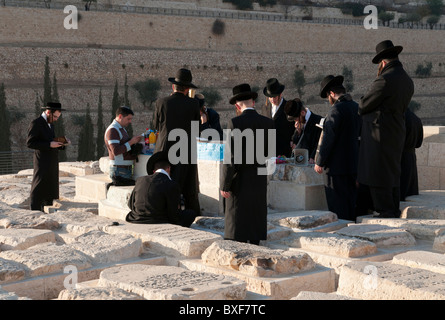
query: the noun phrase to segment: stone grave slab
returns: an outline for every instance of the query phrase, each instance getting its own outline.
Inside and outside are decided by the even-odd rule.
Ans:
[[[290,299],[291,300],[358,300],[353,298],[337,294],[338,293],[324,293],[320,292],[302,291],[297,296]]]
[[[90,231],[97,230],[102,230],[106,226],[110,225],[114,222],[108,218],[99,216],[88,212],[76,211],[58,211],[48,215],[60,223],[60,231],[69,233],[75,235],[80,235]]]
[[[48,242],[56,242],[55,235],[52,231],[48,230],[28,229],[0,229],[0,251],[13,250],[23,250],[33,246],[37,244]]]
[[[369,224],[355,224],[339,230],[333,232],[340,235],[342,235],[367,240],[375,243],[377,247],[402,246],[412,246],[416,244],[416,240],[410,233],[405,230],[400,228],[395,228],[381,225]]]
[[[26,268],[27,277],[33,277],[62,271],[68,265],[75,266],[78,270],[92,267],[88,257],[76,250],[66,245],[62,245],[58,246],[53,243],[42,243],[44,244],[39,244],[25,250],[13,250],[5,251],[0,253],[0,258],[13,261],[24,265]]]
[[[417,239],[429,240],[433,241],[436,236],[436,232],[439,230],[445,230],[445,220],[431,219],[402,219],[400,218],[396,219],[384,218],[386,219],[372,218],[364,218],[360,221],[365,224],[373,224],[384,225],[390,227],[405,229]]]
[[[417,268],[431,271],[437,273],[445,274],[445,256],[444,254],[425,251],[408,251],[408,252],[396,255],[392,260],[393,265],[394,264],[407,266],[413,268]]]
[[[222,240],[215,242],[204,251],[201,257],[203,263],[210,266],[227,268],[233,270],[252,276],[259,277],[272,277],[293,274],[310,270],[315,267],[315,263],[307,253],[291,253],[281,250],[276,250],[261,246],[227,240]]]
[[[144,300],[141,296],[134,293],[123,290],[124,289],[116,288],[97,287],[95,288],[71,289],[62,290],[58,296],[57,300]]]
[[[65,172],[75,176],[80,176],[96,174],[100,172],[99,162],[97,161],[88,161],[84,162],[78,161],[76,162],[60,162],[59,165],[59,171]]]
[[[359,299],[370,300],[445,300],[445,275],[425,270],[384,262],[359,262],[350,262],[343,267],[340,274],[337,293]]]
[[[186,259],[179,261],[180,265],[190,270],[219,274],[235,277],[247,283],[247,291],[272,299],[279,300],[286,300],[295,296],[302,291],[312,290],[322,292],[331,292],[335,291],[335,273],[333,269],[328,268],[317,265],[312,269],[307,271],[289,275],[284,275],[276,277],[260,277],[248,275],[235,270],[231,270],[227,268],[210,266],[203,263],[201,259]]]
[[[245,298],[246,294],[246,284],[238,279],[233,277],[202,272],[191,271],[183,268],[170,266],[151,266],[136,264],[109,268],[101,272],[98,284],[105,287],[116,287],[139,295],[146,299],[153,300],[241,300]]]
[[[336,214],[329,211],[309,210],[305,211],[294,211],[269,214],[267,218],[270,223],[282,226],[291,228],[304,229],[309,229],[317,227],[328,224],[339,220]]]
[[[426,190],[418,192],[421,194],[407,197],[406,201],[400,202],[401,218],[414,219],[445,219],[445,190]]]
[[[112,235],[99,231],[91,231],[76,237],[74,242],[69,245],[71,247],[81,252],[90,258],[90,260],[94,265],[117,262],[137,257],[142,253],[143,249],[141,240],[126,234],[118,234]]]
[[[196,257],[200,257],[204,250],[215,241],[222,239],[221,236],[213,233],[179,226],[171,224],[139,224],[123,223],[118,226],[107,226],[102,230],[111,234],[128,234],[134,237],[141,239],[144,245],[151,251],[175,256]]]
[[[434,250],[445,253],[445,230],[440,230],[440,232],[437,232],[437,234],[434,240],[433,247]]]
[[[6,283],[14,281],[18,281],[24,279],[26,275],[26,267],[22,264],[11,260],[5,259],[0,257],[0,284],[2,283]]]
[[[293,248],[300,248],[306,250],[332,255],[349,258],[354,257],[361,257],[377,253],[377,245],[371,241],[352,237],[334,233],[312,232],[295,232],[287,238],[282,239],[278,242]]]
[[[40,211],[32,211],[24,209],[16,209],[10,208],[0,213],[0,227],[5,229],[9,228],[14,229],[41,229],[56,230],[60,228],[59,224],[56,220]]]
[[[19,300],[19,298],[16,294],[12,292],[8,292],[8,291],[2,289],[0,285],[0,301],[3,300]]]

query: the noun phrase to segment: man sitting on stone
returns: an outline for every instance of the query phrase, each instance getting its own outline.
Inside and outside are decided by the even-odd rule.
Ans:
[[[126,217],[126,221],[131,223],[150,224],[169,223],[183,226],[184,227],[190,227],[196,217],[195,210],[180,210],[180,191],[179,184],[170,178],[171,165],[168,159],[168,153],[161,151],[152,155],[147,162],[147,176],[141,177],[136,180],[135,186],[128,201],[128,206],[131,210]]]

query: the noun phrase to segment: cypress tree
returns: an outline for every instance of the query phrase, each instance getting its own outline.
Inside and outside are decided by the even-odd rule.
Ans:
[[[127,106],[127,107],[131,108],[131,102],[129,101],[128,94],[128,88],[127,77],[127,73],[125,74],[124,87],[124,92],[123,105]],[[126,130],[131,138],[133,135],[133,128],[131,123],[126,129]]]
[[[104,139],[105,129],[103,121],[103,117],[102,96],[102,92],[100,88],[98,105],[97,118],[97,127],[96,148],[96,159],[98,160],[102,157],[104,156],[105,150],[105,144]]]
[[[36,117],[40,116],[42,113],[42,112],[39,96],[38,92],[36,90],[35,95],[36,93],[35,107],[34,105],[35,115]]]
[[[120,104],[120,99],[118,91],[118,83],[116,79],[115,83],[112,100],[111,117],[111,123],[115,118],[116,114],[116,110],[119,108]]]
[[[90,107],[88,103],[84,123],[81,131],[79,136],[78,149],[78,156],[77,161],[90,161],[95,160],[95,151],[94,134],[94,130],[90,113]]]
[[[10,152],[11,148],[10,135],[11,137],[10,128],[10,121],[8,112],[6,104],[6,97],[4,83],[0,84],[0,129],[1,127],[0,134],[0,152],[6,152],[4,156],[4,163],[0,169],[0,174],[5,174],[11,172],[12,161]]]
[[[65,131],[64,118],[62,113],[58,120],[54,123],[55,132],[55,136],[58,137],[65,136]],[[52,87],[52,91],[51,98],[52,102],[60,102],[59,97],[57,85],[56,73],[55,72],[53,76]],[[65,149],[59,151],[58,156],[59,162],[62,162],[67,161],[67,154]]]
[[[51,89],[50,69],[49,64],[49,58],[47,55],[45,58],[44,81],[44,87],[43,104],[45,107],[47,103],[51,101],[52,98]]]

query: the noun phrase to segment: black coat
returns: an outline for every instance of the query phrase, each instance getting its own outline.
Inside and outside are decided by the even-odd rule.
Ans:
[[[28,129],[27,144],[28,148],[34,149],[33,164],[34,168],[30,199],[30,206],[31,210],[39,210],[43,211],[43,206],[48,205],[52,205],[52,201],[59,198],[59,172],[58,149],[50,147],[51,141],[55,138],[54,127],[51,123],[49,128],[47,121],[41,116],[31,122]]]
[[[218,132],[219,136],[219,140],[222,141],[223,139],[223,131],[220,124],[220,117],[218,113],[218,112],[213,109],[209,108],[206,108],[207,116],[207,122],[202,124],[200,124],[200,133],[205,130],[208,129],[214,129]]]
[[[180,191],[178,183],[169,179],[167,175],[158,172],[151,175],[141,177],[137,179],[133,190],[128,201],[128,206],[131,210],[126,217],[126,221],[133,223],[143,223],[152,224],[163,223],[180,224],[179,217]]]
[[[406,133],[404,115],[414,91],[414,86],[413,82],[404,69],[400,61],[393,61],[388,63],[373,83],[371,88],[367,94],[361,98],[359,105],[359,113],[362,119],[362,126],[359,159],[358,181],[363,184],[376,187],[396,187],[400,186],[401,160]]]
[[[297,149],[308,149],[308,154],[310,159],[315,159],[317,148],[322,130],[322,129],[315,125],[319,124],[322,117],[319,115],[312,113],[311,114],[305,126],[303,131],[299,135],[297,130],[295,129],[292,139],[293,143],[295,144]]]
[[[328,175],[356,175],[357,173],[359,146],[360,118],[358,114],[358,104],[351,99],[349,95],[342,95],[331,108],[327,115],[323,125],[323,134],[319,148],[319,152],[316,158],[317,165],[329,169]]]
[[[199,103],[197,99],[193,99],[181,93],[173,93],[172,95],[157,100],[155,108],[154,121],[154,127],[159,133],[155,148],[155,152],[162,151],[168,151],[173,147],[178,149],[180,145],[176,145],[179,140],[188,139],[184,145],[188,147],[188,150],[181,149],[177,150],[176,154],[179,158],[179,163],[172,163],[171,175],[172,179],[178,182],[180,186],[180,191],[184,196],[185,208],[194,210],[199,216],[200,212],[199,199],[198,201],[199,186],[197,166],[197,149],[196,140],[199,136],[200,112]],[[168,134],[175,129],[180,129],[182,135],[174,141],[168,141]],[[192,125],[192,121],[197,121],[193,124]],[[168,159],[171,161],[176,159]]]
[[[262,115],[270,118],[273,120],[276,131],[276,156],[284,155],[287,157],[291,156],[292,149],[290,145],[295,129],[293,121],[288,121],[286,115],[284,111],[284,107],[287,101],[284,98],[280,106],[273,117],[271,111],[271,105],[269,102],[262,110]]]
[[[405,114],[405,118],[406,136],[404,148],[402,155],[401,170],[400,190],[401,196],[400,198],[403,202],[407,196],[419,194],[418,182],[417,165],[415,149],[421,147],[423,140],[423,127],[421,119],[419,118],[408,108]]]
[[[225,225],[224,238],[244,241],[247,240],[265,240],[267,237],[267,175],[258,175],[258,168],[265,169],[264,163],[259,162],[256,156],[256,147],[253,151],[254,146],[260,146],[265,150],[264,154],[267,155],[268,141],[257,141],[256,129],[265,129],[264,137],[267,137],[267,131],[273,129],[274,125],[272,120],[259,114],[254,110],[246,110],[240,115],[230,120],[228,124],[228,130],[238,129],[242,131],[248,129],[252,129],[254,133],[254,141],[250,143],[249,148],[244,144],[242,148],[242,159],[241,163],[236,163],[238,156],[232,152],[230,164],[223,164],[222,169],[220,189],[224,191],[231,191],[231,196],[225,200]],[[248,164],[248,153],[254,157],[253,163]],[[232,138],[232,149],[238,150],[234,145]]]

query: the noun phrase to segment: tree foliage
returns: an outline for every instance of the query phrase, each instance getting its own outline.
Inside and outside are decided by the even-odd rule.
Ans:
[[[150,109],[152,104],[158,97],[158,92],[161,88],[160,81],[157,79],[153,79],[147,78],[147,79],[143,81],[139,81],[133,84],[133,88],[138,92],[138,98],[145,108],[149,105]]]
[[[95,160],[95,153],[94,134],[94,130],[90,113],[90,106],[88,103],[84,123],[82,129],[80,132],[78,144],[78,154],[77,161],[90,161]]]

